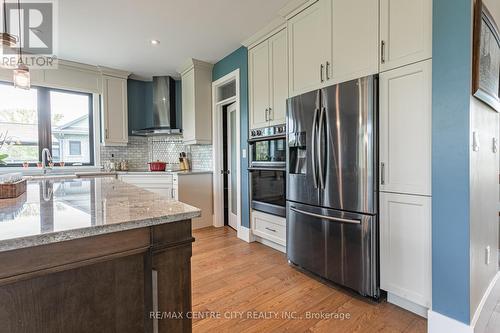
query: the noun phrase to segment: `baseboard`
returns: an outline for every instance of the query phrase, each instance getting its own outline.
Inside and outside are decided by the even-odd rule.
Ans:
[[[286,247],[268,240],[258,236],[254,236],[255,241],[272,248],[283,253],[286,253]]]
[[[427,318],[428,312],[428,308],[420,305],[396,295],[389,292],[387,294],[387,300],[388,302],[418,315],[422,317]]]
[[[238,238],[248,243],[252,242],[251,232],[250,229],[244,226],[240,225],[238,228],[237,235]]]
[[[428,327],[427,333],[441,333],[445,332],[462,333],[474,333],[474,328],[471,326],[436,312],[429,310],[428,313]]]

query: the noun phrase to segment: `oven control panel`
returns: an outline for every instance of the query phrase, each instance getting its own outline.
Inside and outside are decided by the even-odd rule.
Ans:
[[[286,125],[278,125],[276,126],[268,127],[257,129],[251,130],[250,134],[250,138],[252,139],[259,138],[263,138],[271,136],[284,135],[286,134]]]

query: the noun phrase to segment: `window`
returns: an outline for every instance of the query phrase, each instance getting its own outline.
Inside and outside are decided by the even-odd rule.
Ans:
[[[69,141],[69,155],[76,156],[74,155],[78,156],[81,155],[81,142],[77,141]]]
[[[91,94],[41,87],[34,87],[27,91],[14,88],[12,84],[0,83],[0,164],[3,160],[3,166],[19,166],[26,162],[32,165],[41,160],[41,151],[45,148],[50,148],[55,163],[64,162],[68,165],[90,165],[94,164],[93,111],[93,102]]]

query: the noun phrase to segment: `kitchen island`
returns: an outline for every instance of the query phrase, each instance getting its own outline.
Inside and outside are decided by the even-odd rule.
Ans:
[[[191,233],[191,219],[200,216],[199,209],[111,178],[55,179],[28,181],[27,192],[16,199],[0,200],[0,332],[190,332],[191,290],[191,247],[194,240]]]

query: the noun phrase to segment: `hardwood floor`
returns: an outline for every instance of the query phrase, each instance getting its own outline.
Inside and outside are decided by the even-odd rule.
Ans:
[[[211,227],[195,231],[194,236],[196,240],[193,246],[192,269],[193,291],[193,332],[332,332],[406,332],[410,333],[426,332],[426,320],[411,313],[385,302],[379,304],[370,302],[347,291],[326,285],[289,266],[284,254],[257,243],[248,244],[238,239],[235,231],[228,227],[215,229]],[[322,314],[336,316],[335,318],[307,318],[308,312],[318,316]],[[268,319],[258,319],[266,315]]]

